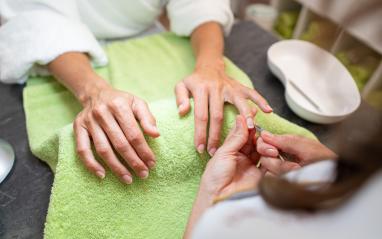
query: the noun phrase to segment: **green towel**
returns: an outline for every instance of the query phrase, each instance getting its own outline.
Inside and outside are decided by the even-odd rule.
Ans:
[[[71,123],[81,108],[73,96],[52,78],[30,78],[24,92],[24,106],[26,114],[28,135],[32,152],[50,165],[55,175],[45,228],[45,238],[57,239],[62,238],[162,238],[181,238],[187,221],[188,217],[208,155],[198,155],[193,145],[193,112],[181,119],[178,115],[173,90],[176,83],[193,71],[194,59],[188,39],[178,37],[168,33],[143,38],[109,44],[106,49],[110,62],[109,66],[96,70],[115,87],[135,94],[146,100],[157,121],[162,136],[156,139],[148,138],[147,139],[157,158],[157,164],[147,180],[134,179],[133,185],[122,184],[109,170],[105,179],[101,181],[86,171],[75,153],[75,144]],[[256,117],[259,124],[274,133],[293,133],[314,137],[311,133],[273,114],[266,114],[259,112]],[[228,75],[251,87],[249,78],[228,60],[226,60]],[[232,124],[237,113],[232,105],[225,108],[224,136]]]

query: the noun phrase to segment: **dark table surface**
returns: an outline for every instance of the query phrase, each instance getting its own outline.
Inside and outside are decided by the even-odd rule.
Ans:
[[[10,142],[14,148],[16,156],[16,162],[10,174],[0,186],[0,238],[26,238],[30,239],[43,237],[43,230],[53,179],[53,175],[46,164],[40,161],[31,154],[28,144],[25,121],[25,116],[22,104],[22,85],[8,85],[0,84],[0,137]],[[270,72],[266,63],[266,52],[270,45],[276,41],[274,37],[264,31],[251,22],[240,22],[234,26],[233,30],[226,42],[226,55],[245,72],[249,75],[256,89],[267,98],[276,113],[293,122],[309,129],[315,133],[320,139],[325,141],[332,126],[326,126],[309,123],[295,115],[287,106],[284,97],[284,89],[281,83]]]

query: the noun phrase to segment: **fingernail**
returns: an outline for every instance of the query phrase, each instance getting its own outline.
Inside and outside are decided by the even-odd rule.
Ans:
[[[154,131],[159,133],[159,131],[157,127],[158,126],[153,125],[152,128]]]
[[[131,184],[132,183],[132,179],[130,175],[124,175],[122,178],[123,181],[127,184]]]
[[[200,144],[197,148],[197,151],[200,153],[198,154],[202,154],[203,153],[205,148],[204,144]]]
[[[254,123],[252,118],[250,117],[249,116],[246,120],[248,128],[250,129],[254,128]]]
[[[139,174],[139,175],[142,179],[146,179],[147,178],[149,174],[148,171],[144,170],[145,171],[141,171]]]
[[[148,165],[150,168],[154,168],[155,166],[155,162],[154,161],[150,161],[149,160]]]
[[[183,109],[184,105],[184,103],[181,103],[178,107],[178,111],[180,114]]]
[[[100,179],[104,179],[105,177],[105,173],[101,171],[96,171],[96,176],[100,178]]]
[[[275,149],[269,148],[265,150],[268,155],[271,156],[277,156],[278,154],[278,153]]]
[[[264,107],[266,111],[273,111],[273,110],[269,105],[265,105],[265,107]]]
[[[215,148],[213,148],[209,150],[210,157],[211,155],[212,157],[215,153],[217,149]]]

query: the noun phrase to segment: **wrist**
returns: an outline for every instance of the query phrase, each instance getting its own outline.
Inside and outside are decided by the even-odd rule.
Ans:
[[[90,74],[83,79],[85,83],[79,92],[75,93],[77,98],[80,102],[83,105],[87,104],[88,101],[96,97],[103,91],[110,89],[111,87],[108,82],[107,82],[103,79],[94,73],[95,74]]]
[[[211,70],[219,72],[224,72],[225,70],[225,65],[224,61],[222,57],[206,58],[201,57],[201,58],[198,59],[195,65],[195,71],[200,71]]]

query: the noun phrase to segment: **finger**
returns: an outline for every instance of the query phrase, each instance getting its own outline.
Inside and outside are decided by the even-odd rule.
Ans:
[[[178,83],[175,88],[176,102],[177,102],[178,110],[180,115],[183,116],[189,112],[191,107],[190,104],[189,96],[189,92],[185,85],[183,81],[182,81]]]
[[[246,92],[248,97],[257,105],[258,105],[263,112],[268,113],[272,112],[273,110],[268,103],[257,91],[253,89],[247,88]]]
[[[253,111],[249,105],[246,99],[240,98],[241,97],[236,97],[234,100],[234,104],[237,108],[239,111],[241,115],[245,117],[247,126],[249,129],[253,129],[254,127],[254,116]]]
[[[107,137],[100,126],[99,126],[95,120],[90,119],[87,126],[88,126],[97,154],[102,158],[114,174],[119,177],[121,181],[127,184],[131,184],[133,180],[131,174],[126,168],[118,159],[114,153],[110,144],[108,141]]]
[[[279,175],[282,173],[281,166],[282,162],[278,158],[264,157],[264,156],[260,158],[261,166],[263,168],[272,173],[272,174]]]
[[[143,178],[147,178],[149,173],[147,166],[152,169],[155,165],[156,161],[154,154],[148,145],[130,108],[126,106],[120,106],[118,110],[114,110],[113,113],[123,132],[129,144],[133,148],[126,148],[125,157],[123,157],[131,168],[132,168],[139,177]]]
[[[145,133],[152,137],[156,137],[160,136],[159,130],[158,129],[156,125],[156,121],[154,117],[150,111],[148,106],[146,102],[142,100],[134,100],[134,103],[132,107],[132,110],[134,114],[139,121],[142,128]]]
[[[279,153],[276,147],[273,146],[269,144],[265,143],[262,137],[259,137],[257,140],[257,152],[262,155],[268,157],[277,157]]]
[[[284,162],[277,158],[263,157],[260,158],[262,167],[266,168],[268,171],[276,175],[280,175],[290,171],[293,170],[300,168],[300,167],[297,163],[286,161]]]
[[[105,177],[105,170],[102,166],[94,157],[93,153],[91,149],[90,137],[87,130],[80,125],[80,124],[75,122],[74,125],[74,130],[76,141],[76,149],[80,159],[88,170],[93,173],[97,176],[102,179]]]
[[[246,143],[240,151],[241,152],[246,155],[250,155],[251,153],[252,152],[256,150],[256,141],[251,140],[256,137],[256,130],[254,129],[249,129],[249,135],[248,139]]]
[[[297,137],[296,137],[292,135],[274,135],[267,131],[263,131],[262,133],[261,131],[261,137],[266,144],[272,145],[277,148],[284,152],[291,154],[298,154],[298,146]]]
[[[195,127],[194,138],[194,142],[198,152],[203,153],[205,149],[206,143],[207,126],[208,122],[208,96],[206,92],[195,92],[193,96],[194,96],[194,121]]]
[[[114,118],[110,113],[104,113],[102,119],[100,119],[102,128],[103,128],[111,142],[114,148],[134,171],[139,177],[144,178],[148,178],[148,167],[142,161],[146,162],[150,162],[154,161],[154,157],[150,149],[151,148],[143,149],[144,150],[149,150],[150,152],[141,153],[139,158],[137,154],[138,151],[131,146],[132,141],[128,142],[128,136],[126,136]],[[141,132],[139,129],[133,129],[136,131]],[[131,129],[130,134],[134,133]],[[145,142],[143,138],[144,143]]]
[[[221,146],[219,150],[221,150],[227,153],[238,152],[239,152],[242,147],[244,146],[247,141],[248,137],[248,129],[245,123],[244,117],[240,115],[239,114],[236,118],[235,126],[233,127],[225,140],[223,145]]]
[[[217,149],[220,143],[220,138],[223,121],[224,100],[221,96],[220,94],[216,93],[212,95],[211,94],[209,103],[210,119],[209,129],[208,140],[208,151],[211,156],[213,156]]]

